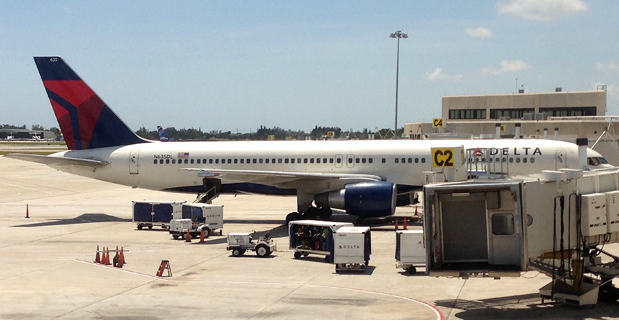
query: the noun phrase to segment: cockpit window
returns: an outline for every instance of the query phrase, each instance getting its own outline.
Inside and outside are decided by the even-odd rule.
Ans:
[[[608,164],[608,162],[605,158],[601,157],[597,158],[599,159],[600,163],[604,164]]]
[[[605,158],[601,157],[588,157],[587,159],[588,165],[593,166],[597,166],[601,164],[608,164],[608,162]]]

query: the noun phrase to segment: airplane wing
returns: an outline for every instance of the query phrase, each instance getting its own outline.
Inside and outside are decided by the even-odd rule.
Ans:
[[[255,183],[274,186],[282,188],[294,188],[309,193],[315,193],[341,189],[347,184],[359,182],[376,181],[384,181],[385,179],[377,175],[356,174],[318,173],[251,170],[213,169],[187,168],[183,168],[179,171],[195,171],[201,177],[221,178],[226,180]]]
[[[45,164],[53,167],[60,166],[64,166],[75,165],[80,166],[89,167],[94,169],[103,167],[109,164],[109,162],[95,160],[89,159],[85,159],[62,157],[55,157],[39,155],[31,154],[12,153],[4,156],[6,157],[33,162]]]

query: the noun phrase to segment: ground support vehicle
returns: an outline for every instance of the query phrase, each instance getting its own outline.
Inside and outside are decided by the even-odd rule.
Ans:
[[[268,233],[263,237],[257,237],[255,232],[252,233],[229,233],[227,237],[227,250],[232,250],[232,256],[237,257],[241,256],[248,250],[255,251],[259,257],[267,257],[278,249],[275,240],[270,238],[270,233]]]
[[[409,274],[415,274],[417,271],[416,267],[425,267],[426,253],[423,236],[423,230],[398,230],[396,233],[396,249],[395,254],[396,264],[396,268],[402,268]]]
[[[137,224],[137,229],[141,230],[145,227],[151,229],[156,225],[160,226],[164,229],[169,229],[170,221],[178,216],[179,219],[182,210],[182,206],[186,201],[132,201],[133,215],[133,222]]]
[[[189,233],[192,238],[196,238],[200,235],[200,231],[198,229],[199,225],[195,223],[190,219],[172,219],[170,223],[169,233],[171,234],[174,239],[184,239],[189,229]]]
[[[295,259],[299,259],[303,256],[307,256],[311,254],[321,255],[325,256],[325,261],[330,263],[333,262],[333,233],[342,227],[348,226],[353,227],[353,223],[309,220],[299,220],[289,222],[289,248],[294,251],[294,255]]]
[[[371,233],[369,227],[340,227],[334,234],[334,255],[335,271],[364,271],[366,266],[368,266],[371,252]]]
[[[198,234],[204,230],[204,237],[207,238],[217,230],[219,230],[219,235],[222,235],[223,221],[223,206],[203,203],[187,203],[182,205],[182,219],[191,219],[196,226]]]

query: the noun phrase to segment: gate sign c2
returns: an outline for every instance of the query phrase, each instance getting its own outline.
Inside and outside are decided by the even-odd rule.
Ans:
[[[441,118],[433,118],[432,125],[433,128],[442,128],[443,126],[443,119]]]
[[[454,167],[454,148],[432,148],[431,150],[433,167]]]

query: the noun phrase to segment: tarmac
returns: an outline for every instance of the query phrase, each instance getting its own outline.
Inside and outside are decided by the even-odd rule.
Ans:
[[[190,243],[174,239],[161,228],[138,230],[132,221],[131,200],[194,200],[196,196],[136,189],[71,175],[43,165],[0,157],[0,319],[296,319],[498,319],[613,319],[618,316],[619,304],[601,302],[594,308],[580,308],[549,302],[542,304],[538,289],[551,281],[548,277],[533,271],[524,273],[519,278],[481,279],[437,278],[426,276],[422,271],[412,276],[395,267],[395,236],[393,224],[372,229],[372,253],[369,266],[363,273],[335,273],[335,267],[317,255],[296,260],[288,247],[288,234],[284,225],[286,214],[296,208],[295,197],[271,197],[252,195],[222,195],[213,202],[224,205],[224,236],[212,235],[202,245],[196,238]],[[226,234],[230,232],[269,232],[278,242],[278,251],[267,258],[259,258],[251,252],[237,258],[226,250]],[[122,247],[127,264],[122,269],[93,263],[97,246],[111,248]],[[173,276],[156,277],[161,260],[169,260]],[[398,208],[397,215],[410,215],[415,207]],[[613,243],[604,249],[619,254],[619,245]],[[422,228],[419,224],[408,228]]]

